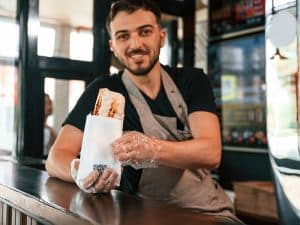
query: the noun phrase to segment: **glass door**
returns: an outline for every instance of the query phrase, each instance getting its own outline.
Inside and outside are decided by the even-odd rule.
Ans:
[[[62,122],[85,88],[87,84],[97,77],[109,73],[110,59],[110,53],[108,43],[108,37],[105,26],[105,18],[110,6],[110,1],[88,0],[73,1],[69,0],[30,0],[26,1],[18,0],[20,29],[20,62],[19,67],[21,80],[18,91],[21,98],[18,102],[17,120],[19,121],[17,136],[17,156],[30,156],[34,158],[46,158],[50,146],[53,142],[53,138],[59,131]]]
[[[0,155],[10,155],[15,147],[16,129],[15,116],[18,94],[17,95],[18,79],[18,70],[17,66],[18,52],[18,48],[19,42],[18,35],[19,27],[16,21],[16,1],[1,1],[0,8],[0,33],[1,31],[0,40]]]

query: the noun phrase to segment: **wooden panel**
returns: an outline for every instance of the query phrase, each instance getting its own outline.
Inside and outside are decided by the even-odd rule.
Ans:
[[[32,221],[31,219],[32,225],[38,225],[41,224],[36,221],[37,220],[32,219]]]
[[[12,208],[11,209],[11,225],[16,225],[16,209]]]
[[[274,221],[278,220],[278,217],[276,205],[274,193],[274,188],[271,182],[255,181],[249,181],[247,182],[234,182],[234,189],[236,197],[235,198],[235,203],[236,211],[243,212],[249,214],[259,217],[263,217],[267,219],[274,220]]]
[[[27,218],[31,218],[29,217],[23,213],[18,210],[16,210],[16,225],[27,225]]]
[[[31,218],[30,217],[26,217],[26,225],[32,225],[31,220]]]
[[[0,202],[0,224],[3,224],[3,204],[4,203]]]
[[[21,207],[24,211],[28,212],[28,216],[35,217],[41,221],[46,224],[53,224],[70,225],[68,224],[77,225],[91,225],[88,222],[70,213],[67,213],[61,210],[59,210],[44,203],[36,199],[29,196],[24,195],[21,193],[8,188],[6,188],[0,185],[0,194],[9,198],[9,202],[12,202],[14,205],[14,207]],[[31,218],[27,218],[27,224],[34,225],[38,224],[36,220]],[[6,210],[4,215],[7,215],[8,222],[3,225],[10,225],[10,218],[11,212]]]
[[[22,213],[20,211],[16,210],[15,217],[15,224],[18,225],[23,225],[21,222]]]
[[[10,217],[11,215],[11,206],[10,208],[7,204],[3,204],[3,225],[10,225],[11,223]]]
[[[29,216],[10,206],[2,202],[0,202],[0,225],[42,225],[42,223],[40,223],[34,219]]]

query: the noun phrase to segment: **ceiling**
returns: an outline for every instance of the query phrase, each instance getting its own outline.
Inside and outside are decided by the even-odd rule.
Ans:
[[[91,28],[92,26],[93,4],[93,0],[39,0],[40,7],[40,11],[41,21],[51,23],[56,23],[70,25],[74,27],[84,27]],[[16,11],[16,0],[0,0],[0,15],[12,17],[15,17]],[[207,0],[196,0],[196,6],[197,10],[207,7]]]

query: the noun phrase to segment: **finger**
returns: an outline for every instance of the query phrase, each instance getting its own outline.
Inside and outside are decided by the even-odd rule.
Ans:
[[[113,169],[107,168],[106,168],[103,173],[94,185],[94,186],[97,192],[98,191],[102,190],[104,189],[106,180],[109,178],[113,171],[111,170]]]
[[[116,156],[120,154],[128,152],[130,150],[126,147],[128,146],[124,144],[117,144],[113,146],[112,147],[112,152],[114,156]]]
[[[97,192],[95,188],[96,187],[91,186],[88,190],[87,188],[87,192],[90,193],[97,193]]]
[[[117,178],[118,174],[114,172],[113,172],[107,180],[107,182],[105,184],[104,190],[102,191],[107,192],[108,192],[112,190],[114,187],[115,189],[115,182]]]
[[[119,154],[116,158],[118,160],[122,162],[127,161],[138,160],[143,159],[142,154],[138,153],[140,152],[134,151],[130,151],[132,152],[123,153]]]
[[[90,187],[98,180],[99,176],[99,171],[97,170],[93,170],[82,182],[82,186],[87,189]]]
[[[126,150],[120,151],[118,150],[114,151],[113,149],[112,153],[114,158],[122,162],[124,161],[131,160],[136,160],[143,159],[145,154],[142,153],[138,147],[139,146],[131,145],[132,144],[128,145],[130,144],[126,145]]]
[[[135,132],[130,132],[124,135],[120,138],[111,144],[113,154],[115,157],[120,154],[122,153],[131,151],[135,149],[139,149],[141,144],[144,142],[140,133],[133,131]]]
[[[112,151],[113,155],[117,156],[117,155],[131,151],[132,145],[131,143],[118,143],[113,145],[112,146]]]
[[[144,146],[142,145],[146,144],[142,142],[137,140],[132,140],[134,141],[128,142],[125,146],[127,151],[125,152],[135,151],[140,150],[144,148]]]
[[[124,134],[119,138],[112,143],[113,147],[114,145],[125,144],[131,142],[138,132],[134,131],[129,131],[131,132],[127,132]]]
[[[79,159],[75,159],[74,162],[74,167],[77,171],[79,168],[80,160]]]
[[[77,174],[79,166],[79,161],[80,163],[79,159],[73,159],[71,162],[71,174],[72,178],[76,181],[77,177]]]
[[[79,159],[73,159],[71,162],[71,168],[77,170],[78,170],[80,161]]]
[[[124,152],[120,153],[119,153],[115,155],[115,158],[120,161],[122,162],[125,161],[129,160],[128,153]]]
[[[102,175],[103,172],[107,166],[108,165],[102,164],[94,164],[93,166],[93,170],[97,170],[98,172],[98,176]]]

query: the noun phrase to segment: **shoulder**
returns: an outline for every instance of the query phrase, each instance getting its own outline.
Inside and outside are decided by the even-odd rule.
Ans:
[[[118,92],[124,95],[127,93],[122,83],[121,78],[121,73],[117,74],[110,75],[104,75],[93,80],[87,87],[84,92],[80,97],[75,106],[69,114],[67,118],[63,124],[70,124],[82,130],[84,129],[85,121],[87,113],[88,114],[93,110],[98,94],[99,89],[102,88],[107,88],[111,90],[112,91]]]
[[[121,75],[123,73],[117,73],[119,74],[106,75],[99,77],[92,81],[87,87],[86,92],[92,94],[95,98],[98,94],[98,90],[101,88],[107,88],[112,91],[118,92],[124,94],[125,94],[125,90],[122,82]]]
[[[163,66],[163,67],[168,73],[172,78],[176,84],[179,83],[191,82],[196,79],[197,80],[207,80],[208,78],[208,76],[204,73],[203,69],[199,68],[191,67],[175,67]]]
[[[119,88],[121,84],[121,73],[117,73],[119,74],[105,75],[98,77],[89,84],[87,88],[99,88],[103,87],[110,88],[116,89],[114,88]]]
[[[208,77],[201,68],[187,67],[178,68],[174,68],[167,66],[163,66],[163,67],[168,73],[174,81],[174,82],[178,88],[182,93],[184,95],[187,93],[184,93],[193,87],[202,88],[200,87],[205,86],[209,85],[210,87],[210,81]]]

